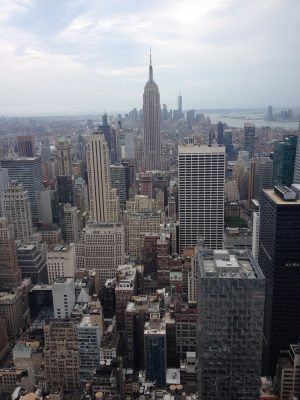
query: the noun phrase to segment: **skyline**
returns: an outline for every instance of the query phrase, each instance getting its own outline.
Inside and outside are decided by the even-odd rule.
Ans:
[[[263,2],[255,0],[249,4],[240,0],[178,1],[152,2],[131,0],[126,3],[116,0],[107,4],[103,2],[78,0],[72,1],[3,0],[0,5],[0,26],[3,34],[0,40],[1,72],[0,90],[3,95],[0,99],[0,114],[15,114],[26,115],[87,113],[105,108],[109,113],[137,108],[141,108],[143,88],[146,82],[150,46],[158,85],[161,93],[161,103],[175,109],[179,88],[183,98],[183,109],[207,109],[260,108],[271,104],[275,107],[298,107],[299,78],[297,74],[300,56],[296,50],[299,33],[300,4],[295,0],[267,0]],[[288,19],[289,24],[282,25]]]

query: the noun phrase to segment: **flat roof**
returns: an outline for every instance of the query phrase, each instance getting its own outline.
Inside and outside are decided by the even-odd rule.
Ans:
[[[200,273],[202,277],[209,278],[234,279],[263,279],[264,276],[253,256],[247,251],[237,251],[231,252],[228,250],[216,250],[212,251],[200,251],[199,254],[200,259],[199,261]]]
[[[300,199],[292,200],[293,201],[287,200],[285,200],[275,193],[273,189],[269,189],[269,190],[266,189],[262,191],[276,204],[279,205],[295,206],[299,206],[300,204]]]
[[[225,154],[225,146],[223,145],[210,146],[206,144],[197,145],[187,144],[183,144],[178,146],[178,154],[200,154],[205,153],[209,154],[212,153],[216,153]]]

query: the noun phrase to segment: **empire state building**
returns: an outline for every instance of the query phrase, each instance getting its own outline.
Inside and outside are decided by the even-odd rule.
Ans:
[[[150,54],[149,79],[144,88],[143,101],[144,130],[144,170],[160,170],[161,143],[160,122],[161,115],[159,89],[153,78],[153,71],[151,57],[151,52]]]

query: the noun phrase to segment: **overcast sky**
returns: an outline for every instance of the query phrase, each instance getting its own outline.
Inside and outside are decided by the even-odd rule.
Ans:
[[[300,0],[0,0],[0,114],[17,114],[66,113],[114,111],[124,112],[136,107],[141,108],[143,88],[148,76],[149,50],[151,46],[155,80],[160,87],[161,103],[166,103],[169,108],[175,108],[179,88],[183,97],[183,108],[238,108],[274,106],[300,106]]]

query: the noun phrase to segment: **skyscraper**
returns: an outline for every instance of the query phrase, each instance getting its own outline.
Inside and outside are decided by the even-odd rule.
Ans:
[[[290,187],[293,182],[295,163],[297,145],[298,137],[295,135],[285,135],[282,140],[274,143],[273,169],[273,185],[282,185]]]
[[[263,375],[273,376],[280,351],[288,349],[290,344],[299,342],[300,332],[300,214],[300,200],[292,190],[286,187],[275,186],[273,190],[263,190],[260,209],[260,230],[258,262],[266,278],[266,294],[265,313],[264,334]]]
[[[204,238],[207,247],[213,249],[223,247],[224,205],[225,154],[225,150],[224,146],[193,145],[181,145],[178,149],[178,165],[179,187],[178,197],[179,205],[179,243],[180,252],[187,247],[196,246],[198,238]]]
[[[182,97],[179,91],[178,100],[178,118],[181,118],[182,116]]]
[[[300,140],[298,137],[297,146],[295,161],[294,174],[293,180],[293,183],[300,184]]]
[[[17,140],[18,150],[19,157],[33,157],[34,155],[34,148],[33,137],[31,136],[17,136]]]
[[[239,254],[231,253],[227,250],[221,250],[207,251],[199,251],[198,260],[199,269],[198,276],[199,297],[198,304],[198,330],[199,390],[202,399],[217,400],[257,400],[259,396],[259,387],[261,372],[261,357],[262,353],[265,282],[263,274],[251,253],[243,252]]]
[[[96,222],[111,222],[118,221],[119,217],[119,202],[116,189],[111,189],[110,166],[109,150],[102,131],[99,131],[92,134],[88,143],[86,156],[87,158],[88,180],[88,184],[90,208],[90,215],[92,220]]]
[[[65,137],[64,136],[60,137],[56,145],[57,154],[58,166],[58,175],[68,175],[66,176],[72,175],[72,165],[71,148],[71,144],[69,140]]]
[[[161,116],[160,103],[160,96],[158,87],[153,78],[153,71],[151,57],[151,52],[150,54],[149,77],[144,89],[143,100],[144,131],[144,170],[159,170],[160,168],[161,145],[160,120]]]
[[[7,218],[9,224],[14,226],[14,232],[15,240],[21,240],[28,241],[33,231],[31,213],[31,209],[29,199],[28,192],[23,189],[23,185],[17,181],[13,181],[7,186],[2,199],[0,199],[2,206],[2,211],[3,215]]]
[[[21,272],[18,266],[17,261],[16,250],[16,246],[14,238],[14,230],[13,225],[9,224],[6,218],[0,218],[0,255],[1,253],[0,262],[0,286],[1,290],[11,289],[15,288],[20,285],[21,281]]]
[[[224,143],[224,126],[222,122],[218,122],[217,127],[217,141],[219,145],[225,144]]]
[[[250,158],[254,155],[255,145],[255,125],[251,123],[245,123],[244,128],[244,150],[248,151],[250,156]]]
[[[7,157],[0,160],[0,166],[7,169],[10,180],[16,180],[23,184],[24,189],[28,192],[31,208],[32,220],[34,224],[38,223],[37,193],[43,189],[42,174],[42,170],[41,159],[38,157],[19,157],[17,158]]]

